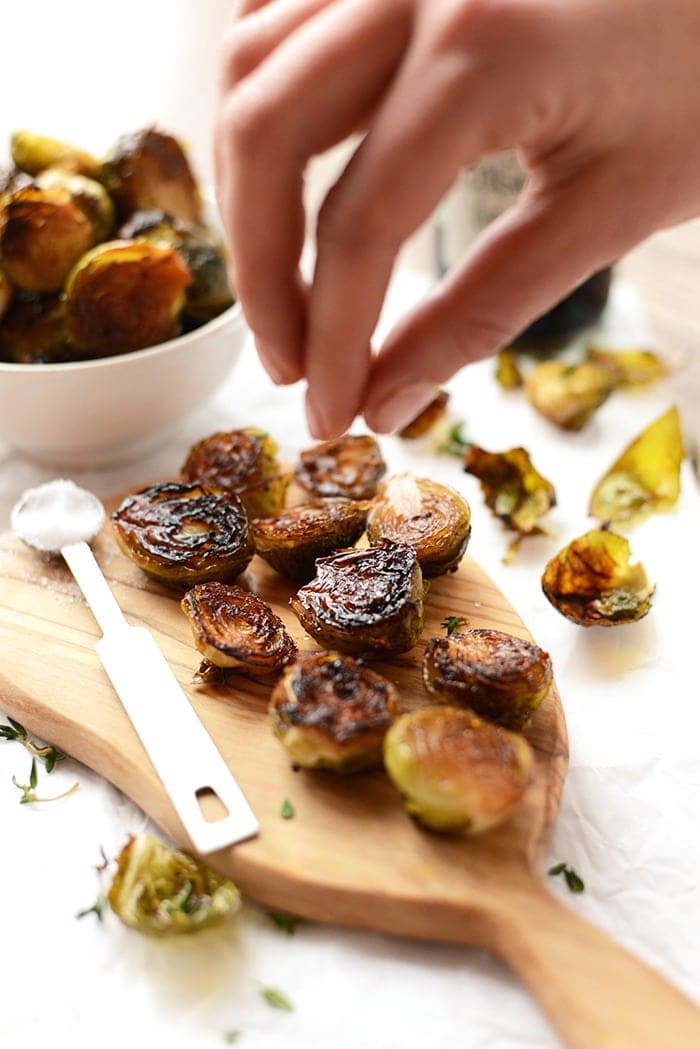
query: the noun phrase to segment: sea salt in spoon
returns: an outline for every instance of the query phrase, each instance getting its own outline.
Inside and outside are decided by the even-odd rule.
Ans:
[[[260,827],[238,784],[177,681],[153,636],[146,628],[129,626],[88,544],[99,532],[105,520],[104,506],[96,496],[67,480],[56,480],[25,491],[11,512],[11,527],[20,540],[38,551],[61,554],[81,589],[104,635],[95,645],[99,657],[174,806],[194,848],[202,855],[257,835]],[[213,821],[205,818],[199,799],[213,792],[228,810],[223,818]]]

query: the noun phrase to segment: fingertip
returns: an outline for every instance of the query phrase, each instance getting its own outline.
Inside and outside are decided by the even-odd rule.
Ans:
[[[365,409],[364,418],[370,428],[375,432],[381,434],[392,433],[411,422],[436,396],[438,388],[434,383],[419,382],[404,386],[399,386],[390,392],[371,396]]]
[[[298,353],[284,349],[255,337],[256,349],[262,364],[269,376],[276,385],[292,385],[302,378],[302,372]]]

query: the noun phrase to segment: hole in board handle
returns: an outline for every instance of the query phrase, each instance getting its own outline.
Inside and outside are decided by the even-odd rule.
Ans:
[[[225,804],[215,790],[209,786],[198,788],[195,795],[199,804],[204,819],[209,823],[216,823],[229,816],[229,811]]]

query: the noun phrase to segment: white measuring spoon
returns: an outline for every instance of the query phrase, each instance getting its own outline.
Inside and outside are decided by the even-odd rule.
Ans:
[[[98,534],[105,520],[105,510],[95,495],[66,480],[56,480],[25,491],[11,512],[11,526],[16,535],[29,546],[40,551],[62,554],[104,634],[96,644],[96,651],[196,851],[206,854],[256,835],[260,827],[238,784],[176,679],[151,633],[145,628],[129,626],[88,544]],[[213,822],[205,818],[199,799],[210,793],[217,795],[227,810],[226,816]]]

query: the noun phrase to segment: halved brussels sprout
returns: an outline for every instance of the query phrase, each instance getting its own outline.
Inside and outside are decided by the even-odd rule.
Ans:
[[[631,549],[625,538],[607,530],[594,529],[573,541],[547,563],[542,578],[542,589],[548,600],[562,615],[581,626],[614,626],[634,622],[644,617],[650,610],[654,588],[649,582],[642,563],[630,565]]]
[[[256,519],[252,524],[257,553],[279,573],[297,582],[306,582],[314,576],[316,558],[325,556],[336,550],[354,545],[365,530],[368,502],[340,499],[320,500],[285,510],[278,515]]]
[[[503,349],[497,354],[495,375],[497,381],[502,388],[508,390],[517,389],[523,385],[523,377],[519,366],[517,353],[511,349]]]
[[[390,778],[404,797],[406,811],[428,829],[449,833],[480,834],[505,820],[521,800],[530,781],[533,765],[533,753],[527,741],[521,736],[484,721],[472,712],[454,707],[427,707],[401,716],[388,731],[384,741],[384,762]]]
[[[387,469],[377,442],[371,435],[346,435],[335,440],[321,443],[301,452],[300,463],[296,470],[296,480],[305,490],[318,497],[343,497],[356,500],[371,499],[376,493],[378,484]]]
[[[436,424],[444,418],[447,412],[450,395],[446,390],[439,390],[434,399],[410,422],[399,432],[399,438],[411,440],[421,438],[430,432]]]
[[[112,231],[114,223],[114,206],[109,196],[102,185],[94,179],[56,168],[49,168],[41,173],[35,180],[37,186],[44,190],[64,189],[69,193],[71,198],[80,209],[91,224],[94,232],[93,243],[98,243],[107,239]]]
[[[13,132],[10,142],[12,160],[17,167],[31,175],[36,175],[48,168],[57,168],[94,178],[99,174],[100,163],[92,155],[71,145],[47,136],[38,134],[24,129]]]
[[[376,547],[343,551],[316,561],[316,575],[312,581],[300,589],[290,603],[303,628],[323,646],[354,654],[403,652],[412,649],[423,629],[423,598],[425,590],[420,566],[412,546],[385,541]]]
[[[295,665],[287,669],[273,691],[269,708],[273,730],[296,764],[306,768],[324,768],[346,773],[382,766],[382,743],[387,730],[401,711],[395,688],[388,680],[351,657],[335,652],[302,654]]]
[[[193,445],[181,470],[181,477],[188,482],[198,482],[238,496],[243,503],[250,519],[278,513],[282,509],[291,475],[282,471],[277,458],[278,445],[266,432],[255,428],[215,433]]]
[[[156,209],[191,223],[197,223],[200,217],[201,203],[199,192],[186,155],[180,143],[172,136],[154,128],[148,128],[121,137],[105,158],[101,170],[100,179],[114,200],[120,217],[124,219],[136,211]]]
[[[527,376],[525,383],[528,400],[541,415],[562,428],[570,430],[580,430],[599,407],[604,403],[615,388],[615,384],[608,369],[591,361],[575,364],[552,360],[539,363]]]
[[[425,478],[417,478],[410,474],[392,476],[380,486],[378,496],[368,515],[367,530],[370,545],[376,545],[385,539],[410,545],[415,550],[424,577],[431,578],[456,569],[466,550],[471,532],[471,513],[469,505],[456,490]]]
[[[231,881],[220,876],[185,851],[170,848],[149,833],[132,836],[117,858],[118,867],[108,894],[108,901],[112,910],[125,925],[138,931],[152,935],[195,932],[231,919],[240,908],[240,893]]]
[[[10,306],[13,296],[13,288],[10,282],[4,273],[0,269],[0,321],[3,318]]]
[[[552,667],[549,655],[535,644],[496,630],[486,629],[473,629],[453,633],[446,637],[435,637],[428,642],[424,655],[423,672],[426,689],[442,702],[455,703],[471,709],[481,716],[509,728],[522,729],[548,693],[552,680]]]
[[[588,346],[587,351],[587,360],[608,370],[616,388],[641,385],[662,379],[668,374],[668,370],[660,358],[651,351],[635,349],[615,350],[599,346]]]
[[[479,479],[486,504],[507,526],[521,536],[543,534],[539,521],[556,503],[556,493],[553,485],[536,470],[527,451],[520,446],[501,453],[489,452],[475,445],[470,445],[465,452],[465,470]]]
[[[166,585],[193,585],[214,579],[223,581],[232,579],[244,571],[254,554],[254,544],[244,507],[237,498],[197,484],[185,485],[169,482],[151,486],[126,498],[112,516],[116,539],[121,549],[145,572]]]
[[[184,301],[185,290],[191,280],[191,275],[175,250],[138,241],[111,241],[98,246],[83,256],[70,274],[66,286],[66,322],[71,341],[84,355],[107,356],[129,352],[158,344],[177,334],[179,317]]]
[[[214,582],[196,585],[183,596],[181,606],[192,628],[195,645],[204,658],[198,674],[206,678],[212,669],[235,670],[255,679],[267,679],[295,660],[297,649],[282,621],[262,599],[238,586]]]
[[[604,523],[638,522],[658,510],[666,510],[674,506],[680,493],[680,467],[684,454],[683,441],[678,410],[674,406],[648,426],[636,439],[631,442],[596,485],[589,504],[589,514]]]
[[[56,295],[35,295],[18,291],[0,326],[0,359],[19,364],[35,364],[60,362],[70,359],[70,349],[66,332],[64,310],[61,298]]]
[[[34,293],[60,292],[71,269],[77,261],[96,241],[93,226],[65,188],[43,189],[31,184],[14,191],[4,197],[0,209],[0,264],[11,281],[19,288]]]

